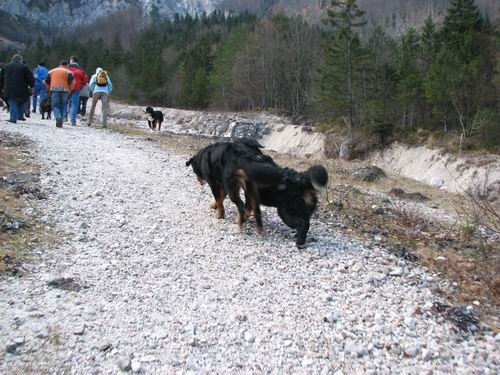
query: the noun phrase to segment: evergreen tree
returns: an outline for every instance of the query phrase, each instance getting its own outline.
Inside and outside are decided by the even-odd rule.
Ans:
[[[365,55],[356,29],[367,23],[362,20],[364,13],[358,6],[355,0],[348,0],[344,1],[332,0],[330,7],[327,11],[328,18],[323,22],[332,27],[334,31],[327,41],[321,80],[321,95],[323,104],[332,105],[336,110],[337,114],[346,116],[349,127],[355,124],[360,120],[356,113],[356,86],[360,80],[359,74],[363,66]]]

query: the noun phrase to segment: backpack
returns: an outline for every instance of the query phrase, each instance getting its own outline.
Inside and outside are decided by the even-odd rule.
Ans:
[[[107,73],[104,71],[102,71],[97,74],[96,81],[97,86],[102,86],[100,87],[106,86],[108,82],[107,77]]]

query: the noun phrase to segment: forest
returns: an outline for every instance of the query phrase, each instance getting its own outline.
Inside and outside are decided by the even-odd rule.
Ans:
[[[49,40],[38,39],[22,52],[28,64],[33,67],[41,60],[52,66],[74,54],[79,56],[82,66],[90,73],[100,66],[107,70],[114,83],[113,98],[133,103],[191,109],[229,111],[266,111],[294,117],[298,122],[312,123],[321,131],[342,132],[355,132],[377,136],[383,142],[394,139],[410,142],[439,142],[444,139],[465,149],[484,149],[495,152],[500,150],[499,98],[500,78],[500,23],[483,16],[473,0],[453,0],[443,23],[436,24],[429,17],[421,29],[411,29],[400,37],[390,37],[382,27],[373,28],[368,35],[360,32],[368,16],[358,5],[356,0],[330,0],[326,18],[319,24],[310,24],[299,17],[290,17],[279,13],[260,18],[248,13],[230,16],[217,12],[199,17],[177,16],[170,20],[154,19],[125,40],[122,33],[82,38],[82,31]],[[14,50],[0,51],[0,61],[7,61]]]

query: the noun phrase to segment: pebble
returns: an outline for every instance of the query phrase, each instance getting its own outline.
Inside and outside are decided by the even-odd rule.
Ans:
[[[391,269],[389,273],[390,276],[401,276],[405,273],[404,272],[403,268],[399,267],[397,267],[392,269]]]
[[[83,335],[85,331],[85,325],[83,324],[79,324],[81,325],[76,326],[74,330],[73,329],[73,334],[78,335]]]
[[[250,343],[255,341],[255,336],[251,333],[249,332],[245,332],[244,337],[245,341]]]
[[[118,368],[122,371],[130,371],[131,369],[131,359],[127,356],[122,356],[118,359],[117,364]]]
[[[404,352],[408,357],[412,358],[417,356],[420,351],[420,347],[416,345],[411,345],[407,347],[406,347]]]

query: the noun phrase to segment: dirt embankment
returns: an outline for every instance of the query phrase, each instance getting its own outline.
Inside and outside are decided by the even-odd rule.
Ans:
[[[186,134],[213,137],[240,137],[245,136],[258,138],[267,150],[314,159],[323,159],[326,139],[323,134],[315,132],[309,127],[295,124],[289,119],[266,113],[234,113],[230,112],[220,113],[180,110],[168,108],[159,108],[166,115],[162,131],[168,131],[177,134]],[[485,194],[496,200],[500,194],[500,156],[494,155],[477,157],[467,156],[460,157],[422,146],[418,147],[411,147],[396,143],[386,149],[372,153],[366,159],[366,164],[374,164],[390,174],[417,180],[446,191],[459,193],[472,192]],[[113,103],[110,111],[115,123],[130,124],[143,128],[148,127],[142,107]]]

